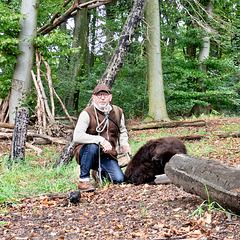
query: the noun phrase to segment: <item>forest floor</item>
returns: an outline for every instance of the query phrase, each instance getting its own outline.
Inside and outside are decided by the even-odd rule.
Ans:
[[[77,206],[66,202],[66,198],[58,198],[50,199],[46,196],[29,197],[22,200],[22,202],[16,205],[9,205],[0,211],[0,239],[10,240],[31,239],[105,239],[157,239],[161,240],[168,239],[194,239],[209,240],[214,239],[221,240],[240,239],[240,217],[231,215],[208,207],[203,209],[199,207],[203,200],[199,197],[185,192],[178,188],[172,184],[164,185],[144,184],[137,186],[129,184],[123,184],[119,185],[111,185],[96,189],[98,193],[82,193],[80,202]],[[224,164],[239,166],[240,162],[240,138],[216,138],[208,142],[215,150],[203,157],[221,162]],[[206,120],[207,126],[202,128],[207,128],[207,132],[217,132],[222,126],[229,126],[233,124],[240,124],[240,119],[235,118],[233,119],[212,119]],[[143,134],[151,136],[156,129],[155,130],[133,131],[129,133],[131,139],[139,140],[139,136]],[[168,130],[170,134],[178,133],[178,128],[172,128]],[[199,132],[199,127],[190,127],[191,132]],[[6,151],[6,146],[1,143],[0,153]],[[190,141],[196,142],[199,140],[192,140]],[[134,125],[139,124],[134,121]]]

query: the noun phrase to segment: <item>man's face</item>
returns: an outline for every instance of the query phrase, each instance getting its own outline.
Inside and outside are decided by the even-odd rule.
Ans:
[[[112,99],[112,94],[106,93],[108,92],[101,91],[96,94],[93,94],[92,97],[95,104],[101,108],[103,108],[107,106]]]

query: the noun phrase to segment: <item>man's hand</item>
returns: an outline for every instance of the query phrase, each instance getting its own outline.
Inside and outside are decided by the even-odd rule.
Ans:
[[[129,153],[130,156],[131,154],[131,147],[126,145],[125,146],[121,146],[120,149],[120,153]]]
[[[106,138],[101,144],[102,148],[103,146],[103,151],[106,152],[111,151],[112,150],[112,146],[108,140],[107,142]]]

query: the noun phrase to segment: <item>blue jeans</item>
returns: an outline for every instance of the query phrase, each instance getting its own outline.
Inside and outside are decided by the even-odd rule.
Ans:
[[[81,149],[79,154],[80,164],[80,176],[79,180],[82,181],[89,181],[90,179],[90,171],[91,169],[96,170],[98,170],[99,166],[99,146],[95,144],[85,144]],[[124,180],[124,175],[119,165],[118,164],[117,160],[113,159],[110,155],[105,154],[101,154],[100,162],[101,162],[102,175],[106,174],[107,173],[109,175],[111,180],[115,183],[122,183]]]

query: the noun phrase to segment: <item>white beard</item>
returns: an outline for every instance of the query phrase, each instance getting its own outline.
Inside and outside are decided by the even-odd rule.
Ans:
[[[108,104],[104,106],[100,106],[94,103],[94,106],[99,110],[105,113],[105,114],[109,114],[109,112],[110,112],[112,108],[110,104]]]

